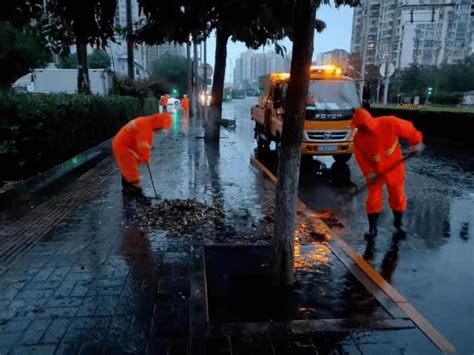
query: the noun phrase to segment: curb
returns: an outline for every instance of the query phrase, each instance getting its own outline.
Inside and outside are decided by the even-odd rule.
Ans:
[[[369,264],[359,255],[341,238],[334,234],[328,226],[321,219],[317,220],[324,226],[331,238],[335,242],[335,246],[331,246],[328,241],[327,245],[348,269],[352,270],[355,266],[360,273],[352,271],[354,275],[365,287],[370,286],[367,281],[371,282],[377,289],[370,292],[380,301],[377,296],[377,292],[381,292],[390,299],[391,302],[398,308],[396,313],[403,312],[401,313],[414,323],[419,330],[444,354],[454,354],[456,351],[455,347],[426,319],[396,290]],[[276,184],[278,178],[262,164],[259,160],[252,156],[250,163],[263,172],[266,177]],[[307,208],[307,207],[299,198],[297,203]]]
[[[35,175],[12,187],[12,188],[0,193],[1,198],[9,197],[13,195],[17,195],[27,191],[30,192],[39,190],[56,181],[62,177],[89,163],[97,162],[103,159],[104,155],[111,152],[111,144],[112,138],[111,138],[87,150],[82,152],[66,161],[42,173]]]

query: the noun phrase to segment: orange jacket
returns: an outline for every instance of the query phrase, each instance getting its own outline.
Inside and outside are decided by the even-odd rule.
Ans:
[[[352,128],[359,128],[354,139],[355,149],[355,157],[365,177],[371,173],[382,174],[390,170],[385,177],[388,183],[395,183],[403,181],[404,175],[403,163],[397,168],[392,169],[398,162],[402,160],[402,152],[400,147],[399,138],[404,139],[411,145],[415,145],[422,142],[422,133],[415,129],[412,123],[393,116],[386,116],[374,118],[369,112],[364,109],[356,109],[352,123]]]
[[[189,99],[187,97],[183,97],[181,102],[182,106],[183,111],[184,110],[187,110],[189,107]]]
[[[147,163],[150,161],[150,154],[153,138],[153,131],[160,129],[170,128],[172,124],[172,118],[170,114],[164,113],[155,114],[155,115],[140,117],[136,118],[121,128],[114,138],[112,143],[115,149],[134,153],[139,161]]]
[[[161,95],[160,104],[163,106],[167,106],[168,104],[168,97],[164,95],[162,97]]]

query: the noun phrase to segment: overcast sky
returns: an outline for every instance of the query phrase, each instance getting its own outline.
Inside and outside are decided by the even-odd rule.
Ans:
[[[319,53],[329,51],[336,48],[350,50],[350,46],[352,26],[353,9],[348,7],[343,6],[338,9],[332,6],[321,6],[316,17],[326,22],[327,28],[321,33],[315,35],[313,59]],[[227,58],[227,69],[231,66],[233,67],[235,58],[241,53],[247,50],[246,46],[239,42],[236,43],[229,41]],[[213,34],[207,42],[207,61],[214,67],[215,39]],[[287,49],[288,53],[291,53],[291,41],[285,40],[282,42]],[[274,46],[268,46],[259,50],[263,51],[272,51]],[[226,69],[226,81],[230,81],[230,72]]]

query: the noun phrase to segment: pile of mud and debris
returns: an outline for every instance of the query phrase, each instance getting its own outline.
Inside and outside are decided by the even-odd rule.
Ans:
[[[223,225],[224,213],[221,209],[206,205],[194,200],[188,199],[186,200],[166,200],[159,204],[145,207],[136,212],[132,218],[132,223],[142,226],[154,227],[158,227],[180,235],[189,235],[193,233],[202,226],[211,222],[215,225]]]

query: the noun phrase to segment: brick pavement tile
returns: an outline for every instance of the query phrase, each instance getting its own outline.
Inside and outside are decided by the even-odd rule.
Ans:
[[[36,274],[32,280],[33,281],[44,281],[48,280],[48,279],[53,272],[55,268],[53,267],[44,267]]]
[[[73,282],[75,281],[75,283],[69,294],[69,296],[76,297],[82,297],[86,296],[89,291],[90,281],[83,281],[71,280],[67,280]]]
[[[133,316],[132,315],[128,316],[114,316],[111,323],[107,339],[111,344],[116,343],[119,339],[124,339],[129,332],[132,325],[133,320]]]
[[[16,267],[11,269],[1,277],[1,281],[4,282],[9,282],[13,283],[20,282],[27,282],[33,279],[35,276],[41,269],[36,267],[32,268],[21,269]]]
[[[45,318],[51,317],[54,318],[62,318],[73,317],[76,313],[78,309],[78,307],[45,307],[39,315],[40,317]]]
[[[0,334],[0,347],[8,347],[14,345],[19,337],[21,336],[21,333],[19,332],[15,332],[17,333],[8,333]]]
[[[59,343],[69,326],[73,318],[59,318],[52,320],[41,341],[43,343]]]
[[[20,332],[24,331],[28,326],[30,324],[31,320],[10,320],[4,325],[0,327],[0,331],[1,333]]]
[[[25,285],[25,289],[28,290],[47,290],[49,289],[54,290],[59,286],[61,282],[59,281],[30,281]]]
[[[23,333],[20,339],[19,338],[19,343],[25,345],[29,345],[38,344],[41,338],[51,323],[51,319],[38,319],[32,321],[28,327]]]
[[[50,275],[48,279],[50,281],[63,281],[70,271],[71,267],[69,266],[56,266],[55,265],[54,270]]]
[[[10,349],[9,345],[7,348],[7,346],[3,347],[5,346],[0,346],[0,355],[7,355],[9,353]]]
[[[4,301],[9,300],[9,301],[13,300],[18,293],[26,284],[26,282],[0,282],[0,300]]]
[[[121,286],[97,286],[99,287],[90,288],[87,293],[87,296],[120,296],[122,292],[123,287]]]
[[[68,280],[66,279],[62,281],[58,287],[54,292],[54,295],[58,297],[65,297],[69,295],[71,293],[77,282],[78,281]]]
[[[36,299],[47,299],[52,295],[54,291],[50,289],[46,290],[32,290],[24,289],[26,290],[22,290],[16,295],[15,299],[21,299],[29,300]]]
[[[69,296],[63,297],[54,297],[54,296],[48,300],[45,305],[45,307],[63,307],[80,306],[82,303],[84,299],[83,297],[67,297]]]
[[[56,345],[35,345],[33,346],[26,346],[14,347],[9,354],[10,355],[52,355],[54,354],[56,349]]]

